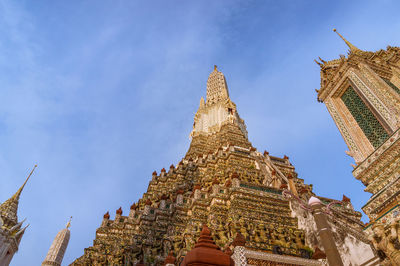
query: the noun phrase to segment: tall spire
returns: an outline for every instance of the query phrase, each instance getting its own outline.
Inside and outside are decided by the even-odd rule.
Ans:
[[[14,225],[18,222],[17,213],[19,201],[19,198],[22,192],[24,187],[29,179],[33,173],[37,165],[35,165],[23,184],[13,196],[0,205],[0,216],[5,220],[5,224]]]
[[[218,71],[217,67],[218,66],[214,65],[214,69],[209,76],[207,83],[207,88],[206,103],[207,105],[211,105],[218,102],[224,101],[229,98],[229,95],[226,80],[222,72]]]
[[[65,228],[58,232],[47,254],[45,259],[42,264],[42,266],[61,266],[62,261],[69,242],[70,236],[70,231],[69,229],[72,216],[71,216],[67,224],[66,228]]]
[[[343,40],[347,45],[350,49],[350,51],[354,53],[354,52],[361,51],[361,50],[357,48],[357,47],[352,44],[347,40],[334,28],[333,31],[337,33],[339,36],[339,37],[343,39]]]

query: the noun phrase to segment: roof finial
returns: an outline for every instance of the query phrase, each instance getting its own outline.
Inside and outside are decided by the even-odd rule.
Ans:
[[[70,215],[70,218],[66,226],[67,230],[71,225],[72,215],[71,217]]]
[[[337,33],[340,36],[350,49],[351,52],[356,52],[361,50],[359,49],[352,44],[348,41],[334,28],[333,31]]]
[[[217,65],[214,65],[214,71],[217,71]]]
[[[37,167],[36,163],[33,168],[27,178],[23,184],[19,189],[14,195],[13,197],[18,200],[24,187],[29,179],[33,173],[36,167]]]

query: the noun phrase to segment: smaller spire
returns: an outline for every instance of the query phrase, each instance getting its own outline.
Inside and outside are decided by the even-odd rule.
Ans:
[[[350,51],[354,53],[354,52],[361,51],[361,50],[357,48],[357,47],[352,44],[347,40],[334,28],[333,31],[337,33],[339,36],[339,37],[343,39],[343,40],[347,45],[350,49]]]
[[[70,218],[66,225],[67,230],[71,225],[72,216],[70,216]]]
[[[15,225],[18,221],[17,216],[18,207],[19,203],[19,199],[24,187],[33,173],[37,165],[35,165],[23,184],[14,195],[0,205],[0,215],[3,219],[4,223],[10,225],[10,221],[11,222],[11,226]]]
[[[18,200],[21,194],[23,189],[24,189],[24,187],[33,173],[36,167],[37,167],[36,163],[33,168],[23,184],[19,189],[14,195],[13,197]]]
[[[218,65],[214,65],[214,71],[218,71],[217,66]]]

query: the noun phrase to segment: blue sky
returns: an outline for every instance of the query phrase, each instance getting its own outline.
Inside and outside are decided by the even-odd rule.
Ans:
[[[398,15],[400,4],[396,1],[131,1],[18,1],[0,0],[0,170],[0,202],[5,201],[18,189],[35,163],[39,165],[20,198],[19,219],[26,217],[30,226],[11,265],[40,265],[57,232],[65,226],[69,216],[73,216],[70,243],[64,259],[65,266],[83,254],[83,249],[91,245],[103,214],[109,210],[113,217],[120,205],[127,214],[131,202],[136,202],[145,191],[152,172],[179,162],[187,150],[193,118],[201,96],[205,96],[207,79],[215,63],[226,76],[231,98],[237,105],[239,113],[246,123],[250,140],[257,149],[278,156],[288,155],[302,179],[314,185],[314,192],[322,196],[340,199],[345,193],[358,211],[369,197],[361,183],[352,177],[350,164],[354,161],[344,153],[347,148],[324,105],[316,101],[315,89],[319,88],[319,67],[312,61],[319,56],[328,61],[347,53],[347,46],[331,31],[334,27],[360,49],[374,51],[399,44],[400,21]]]

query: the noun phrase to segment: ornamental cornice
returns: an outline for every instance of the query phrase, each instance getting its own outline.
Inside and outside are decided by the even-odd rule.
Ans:
[[[378,194],[370,199],[362,208],[365,213],[369,215],[372,214],[376,214],[378,213],[395,200],[400,193],[400,184],[399,179],[400,177],[396,177],[398,178],[393,182],[388,185]]]
[[[336,69],[333,71],[337,72],[329,79],[327,79],[327,83],[325,86],[321,86],[321,88],[318,92],[318,99],[322,101],[323,101],[331,95],[332,95],[332,92],[335,92],[339,84],[341,84],[346,78],[347,74],[349,70],[352,66],[346,62],[346,63],[342,64]]]
[[[373,170],[375,169],[376,165],[382,161],[385,161],[385,157],[392,151],[396,151],[395,147],[400,146],[400,129],[399,129],[391,136],[379,147],[372,153],[361,163],[353,170],[353,176],[358,179],[364,182],[368,181],[368,177]]]
[[[369,177],[369,180],[372,180],[368,185],[365,191],[374,194],[373,197],[383,191],[386,186],[391,183],[398,177],[398,173],[400,169],[400,157],[396,155],[392,154],[391,156],[387,156],[386,160],[386,164],[381,164],[377,167],[375,169],[372,177]]]
[[[265,261],[270,262],[284,263],[298,265],[312,266],[313,265],[325,265],[325,264],[319,261],[315,260],[307,259],[291,256],[274,254],[265,252],[261,252],[252,250],[245,248],[244,253],[246,258],[251,258]]]

